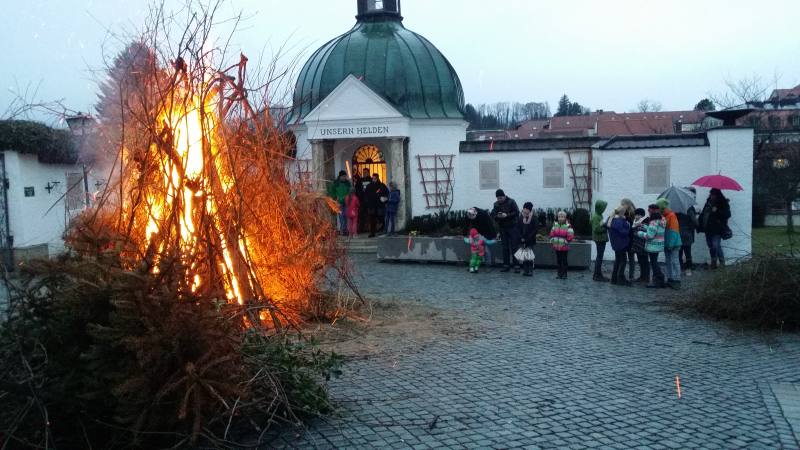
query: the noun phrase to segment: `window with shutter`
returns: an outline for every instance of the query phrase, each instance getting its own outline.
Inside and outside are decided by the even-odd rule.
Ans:
[[[479,188],[483,190],[499,189],[499,160],[490,160],[488,161],[479,161]]]
[[[66,173],[67,192],[65,198],[67,210],[75,210],[82,209],[84,205],[84,192],[83,175],[80,173]]]
[[[670,184],[670,158],[644,158],[644,194],[659,194],[668,188]]]
[[[543,188],[564,188],[564,162],[563,158],[555,158],[553,159],[543,159]]]

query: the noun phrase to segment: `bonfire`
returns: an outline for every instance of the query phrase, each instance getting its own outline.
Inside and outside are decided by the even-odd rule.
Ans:
[[[157,50],[162,38],[154,32],[131,46],[140,56],[135,64],[120,64],[111,100],[100,120],[107,145],[98,156],[95,171],[106,170],[108,183],[90,208],[72,222],[65,239],[70,252],[58,261],[39,261],[22,268],[23,282],[12,286],[9,313],[0,330],[0,397],[7,406],[0,414],[10,425],[0,431],[1,444],[92,448],[178,446],[203,442],[220,447],[233,446],[232,436],[259,443],[273,423],[298,423],[304,415],[324,413],[328,406],[323,381],[337,370],[338,357],[308,350],[304,343],[282,332],[296,328],[309,315],[325,314],[320,286],[329,274],[351,286],[330,219],[337,205],[292,176],[291,140],[268,110],[268,95],[247,88],[247,57],[227,67],[215,67],[212,60],[222,52],[206,49],[212,17],[193,14],[180,43],[175,54]],[[253,106],[251,98],[261,98],[264,104]]]

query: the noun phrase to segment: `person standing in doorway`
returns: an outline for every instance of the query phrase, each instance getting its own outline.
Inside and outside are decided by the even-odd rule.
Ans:
[[[701,214],[699,223],[701,232],[705,234],[711,260],[710,265],[711,269],[715,269],[719,266],[724,266],[725,262],[723,250],[721,244],[723,237],[727,232],[728,236],[732,234],[728,225],[728,221],[731,216],[731,211],[728,199],[724,197],[720,189],[711,189],[711,190]]]
[[[558,271],[557,279],[566,279],[568,270],[568,258],[569,244],[573,239],[574,235],[574,231],[568,221],[566,212],[562,210],[557,213],[557,220],[553,225],[549,235],[552,248],[555,251]]]
[[[372,180],[365,189],[365,193],[367,212],[369,223],[369,238],[375,237],[377,224],[378,219],[382,217],[384,213],[384,202],[381,200],[384,198],[388,199],[388,190],[385,184],[380,181],[379,175],[376,173],[372,175]]]
[[[502,272],[508,272],[513,265],[515,273],[519,273],[520,269],[518,263],[513,255],[519,245],[519,237],[517,225],[517,221],[519,214],[519,209],[515,201],[511,198],[506,196],[502,189],[497,189],[496,194],[496,198],[491,215],[497,223],[500,231],[500,236],[503,254],[503,267]]]
[[[606,225],[606,221],[602,218],[607,206],[607,202],[603,200],[597,200],[595,203],[595,210],[591,218],[592,233],[592,237],[596,247],[596,256],[594,270],[593,281],[606,282],[610,280],[602,275],[602,266],[604,253],[608,240],[608,231]]]
[[[347,177],[346,171],[340,171],[336,180],[329,186],[328,195],[339,204],[338,225],[339,232],[343,235],[347,235],[348,233],[346,206],[346,198],[349,194],[351,189],[351,184]]]
[[[359,197],[361,207],[359,213],[358,223],[362,232],[367,230],[367,208],[366,187],[372,182],[369,170],[365,168],[361,176],[359,176],[357,172],[353,182],[357,196]]]
[[[395,227],[396,225],[396,217],[401,199],[401,193],[395,182],[390,182],[389,187],[388,198],[386,204],[386,209],[384,223],[385,221],[385,232],[389,235],[394,235],[396,231]]]
[[[355,188],[351,188],[350,192],[346,199],[346,209],[348,224],[348,232],[350,237],[355,237],[358,232],[358,227],[360,203],[359,198],[355,191]]]

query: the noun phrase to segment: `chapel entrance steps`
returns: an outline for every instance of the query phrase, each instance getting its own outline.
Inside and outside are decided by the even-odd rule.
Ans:
[[[338,237],[339,241],[348,254],[368,254],[377,255],[377,238],[367,238],[367,233],[352,238],[344,236]]]
[[[569,174],[572,184],[573,206],[575,209],[582,208],[591,211],[592,199],[592,175],[593,171],[592,150],[575,150],[565,152],[567,156]]]

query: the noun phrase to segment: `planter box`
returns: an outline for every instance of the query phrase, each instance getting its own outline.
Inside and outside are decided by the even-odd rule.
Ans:
[[[467,263],[470,257],[469,246],[464,242],[463,237],[430,237],[420,236],[412,237],[409,245],[409,236],[395,236],[377,238],[377,258],[382,261],[405,261]],[[568,256],[568,263],[570,267],[575,268],[586,269],[590,267],[592,242],[588,241],[579,241],[571,244]],[[544,242],[538,242],[533,249],[536,255],[535,267],[555,267],[556,263],[554,252],[549,244]],[[499,241],[490,247],[493,264],[502,264],[502,247]]]

